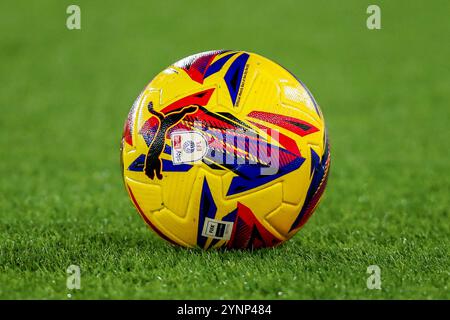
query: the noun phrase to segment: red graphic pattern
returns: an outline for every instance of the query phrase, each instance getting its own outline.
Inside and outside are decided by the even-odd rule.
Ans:
[[[182,98],[170,104],[161,110],[162,113],[166,113],[191,105],[206,106],[208,103],[215,89],[216,88],[212,88],[205,90]]]
[[[127,118],[127,119],[124,126],[123,135],[123,140],[127,143],[132,146],[133,145],[131,129],[131,122],[129,118]]]
[[[129,112],[126,120],[124,126],[122,138],[126,143],[132,146],[133,145],[133,141],[132,137],[133,133],[133,120],[134,115],[137,105],[136,100]]]
[[[297,134],[302,137],[314,133],[320,130],[309,123],[305,121],[295,118],[272,113],[260,111],[253,111],[248,114],[249,117],[264,121],[270,123],[277,125]]]
[[[170,104],[161,110],[162,113],[165,114],[182,108],[191,105],[206,106],[208,103],[215,89],[216,88],[211,88],[182,98]],[[143,125],[139,133],[146,137],[150,137],[150,141],[153,136],[158,128],[159,124],[158,120],[155,116],[151,116]],[[187,116],[183,119],[187,120],[190,118],[195,117],[200,111],[199,109],[195,114]],[[168,130],[167,135],[165,136],[169,137],[172,130]],[[175,127],[179,128],[181,125],[176,125]]]
[[[227,248],[252,248],[254,249],[275,246],[283,241],[273,235],[260,223],[251,210],[251,209],[239,202],[237,204],[237,215],[234,224],[231,238],[227,244]]]
[[[314,212],[323,194],[328,180],[328,176],[330,164],[330,153],[328,148],[328,153],[325,168],[324,176],[318,188],[308,204],[307,205],[306,210],[298,225],[295,229],[298,229],[302,227],[309,219]]]
[[[182,69],[186,71],[186,72],[192,80],[197,82],[203,84],[204,79],[206,71],[216,56],[222,52],[220,51],[211,51],[200,55],[193,60],[189,61],[190,60],[183,61],[183,64],[179,65]]]

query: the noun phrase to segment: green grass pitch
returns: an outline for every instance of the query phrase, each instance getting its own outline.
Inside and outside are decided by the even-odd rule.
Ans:
[[[449,121],[450,55],[448,1],[179,1],[40,1],[1,1],[0,9],[0,299],[68,299],[104,298],[201,299],[347,299],[450,299],[449,220]],[[332,146],[332,164],[329,184],[318,210],[307,224],[292,240],[277,248],[250,252],[224,252],[189,250],[170,246],[150,231],[132,206],[122,184],[119,166],[119,144],[124,120],[133,101],[141,89],[155,74],[174,61],[193,53],[220,48],[240,49],[259,53],[282,64],[304,81],[320,103],[326,119]],[[73,3],[81,7],[81,30],[66,30],[66,7]],[[69,291],[66,287],[66,268],[72,264],[81,266],[81,290]],[[381,8],[382,30],[367,30],[368,4],[378,4]],[[368,265],[378,265],[381,269],[381,290],[369,290],[366,285]]]

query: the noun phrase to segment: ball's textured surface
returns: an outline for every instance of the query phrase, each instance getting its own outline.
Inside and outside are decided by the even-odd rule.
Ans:
[[[161,237],[173,243],[188,247],[215,248],[257,248],[274,246],[292,237],[307,221],[315,209],[325,188],[330,162],[330,155],[324,119],[317,103],[304,85],[280,65],[253,53],[223,50],[200,53],[181,60],[158,74],[144,89],[134,103],[126,121],[122,141],[121,156],[124,181],[131,200],[147,224]]]

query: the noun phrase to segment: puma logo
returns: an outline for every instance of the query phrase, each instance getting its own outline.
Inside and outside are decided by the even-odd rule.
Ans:
[[[178,123],[188,114],[194,113],[198,110],[198,106],[192,105],[185,107],[180,110],[172,111],[164,114],[153,109],[153,104],[151,101],[148,105],[148,110],[152,115],[156,116],[159,122],[159,125],[149,146],[149,149],[145,161],[144,172],[149,178],[153,180],[155,176],[159,179],[162,179],[162,164],[161,155],[164,149],[166,133],[172,127]]]

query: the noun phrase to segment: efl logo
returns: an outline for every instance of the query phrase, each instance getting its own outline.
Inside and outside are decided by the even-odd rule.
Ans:
[[[174,135],[172,139],[173,144],[173,148],[176,150],[182,149],[181,148],[181,135]]]
[[[193,131],[178,131],[171,134],[172,148],[172,161],[174,165],[189,163],[194,163],[200,161],[204,158],[208,151],[208,144],[205,138],[201,132]]]

